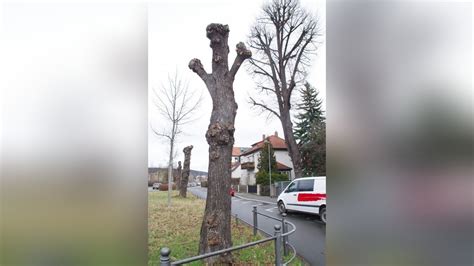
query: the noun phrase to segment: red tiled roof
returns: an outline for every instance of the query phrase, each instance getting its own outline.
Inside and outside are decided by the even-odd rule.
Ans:
[[[282,149],[287,150],[287,146],[285,140],[275,135],[271,135],[273,136],[266,137],[265,140],[269,140],[272,145],[273,149]],[[255,152],[261,149],[264,145],[264,140],[262,140],[253,144],[252,143],[252,148],[241,154],[243,155],[247,155]]]
[[[232,156],[239,156],[241,153],[241,148],[239,147],[233,147],[232,150]]]
[[[281,163],[277,161],[277,170],[281,171],[292,170],[292,168]]]

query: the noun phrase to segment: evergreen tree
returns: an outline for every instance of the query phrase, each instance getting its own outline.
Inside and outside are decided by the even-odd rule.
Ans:
[[[311,137],[311,132],[315,124],[321,122],[325,121],[325,117],[323,116],[322,105],[322,101],[318,97],[318,91],[307,82],[306,82],[303,87],[300,91],[302,97],[302,101],[298,104],[296,109],[300,112],[296,116],[297,123],[294,130],[294,134],[297,141],[300,146],[309,142]]]
[[[296,116],[297,122],[294,131],[302,157],[303,169],[303,174],[306,176],[321,176],[326,174],[326,126],[325,119],[322,108],[322,101],[318,97],[318,91],[308,83],[305,83],[305,86],[299,91],[302,95],[302,102],[296,106],[299,112]]]
[[[304,176],[326,176],[326,123],[323,121],[316,121],[312,126],[309,135],[309,140],[307,143],[300,145],[301,155],[302,153],[303,171]]]
[[[271,177],[272,183],[279,181],[288,180],[288,175],[279,173],[277,169],[277,163],[273,148],[271,143],[266,142],[263,146],[260,152],[260,155],[258,161],[258,168],[257,166],[258,171],[256,175],[256,183],[263,185],[268,185],[270,181],[269,168],[269,158],[270,156],[271,172]]]
[[[258,171],[268,172],[269,168],[269,156],[270,158],[271,168],[272,172],[276,173],[277,169],[277,164],[276,159],[272,145],[268,142],[264,142],[264,144],[260,152],[260,155],[258,161],[258,168],[257,166]]]

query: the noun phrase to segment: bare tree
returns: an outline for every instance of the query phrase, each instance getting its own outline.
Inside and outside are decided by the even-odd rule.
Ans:
[[[193,148],[193,146],[191,145],[186,147],[182,150],[185,156],[183,169],[181,178],[180,179],[179,192],[180,190],[180,196],[186,198],[187,194],[187,189],[188,181],[190,173],[190,168],[191,152]]]
[[[236,47],[237,55],[230,69],[228,65],[228,55],[229,51],[228,42],[229,26],[220,24],[211,24],[206,27],[207,36],[210,40],[210,45],[212,49],[212,73],[208,75],[199,59],[192,59],[188,67],[202,79],[207,87],[213,102],[213,107],[209,126],[205,136],[209,145],[208,187],[205,212],[201,228],[199,250],[201,254],[227,248],[232,246],[231,237],[231,198],[229,192],[231,184],[231,175],[232,149],[234,142],[234,126],[237,109],[237,104],[234,97],[233,84],[235,76],[244,60],[251,57],[251,53],[243,43],[238,43]],[[208,258],[207,263],[232,263],[232,257],[230,253],[217,257]]]
[[[301,6],[298,0],[273,0],[272,2],[264,6],[262,15],[257,20],[251,31],[251,36],[249,40],[249,45],[253,50],[255,55],[250,61],[250,70],[256,79],[258,88],[264,94],[271,95],[271,101],[267,99],[257,99],[250,96],[250,101],[253,106],[278,118],[281,122],[285,137],[293,164],[296,177],[301,177],[302,173],[301,156],[293,132],[293,126],[290,115],[292,95],[294,88],[302,84],[306,75],[306,69],[310,63],[311,56],[316,52],[318,40],[320,33],[317,18],[305,10]]]
[[[156,135],[168,139],[169,143],[168,183],[168,206],[171,206],[171,195],[173,176],[173,160],[175,156],[175,145],[178,137],[182,132],[182,126],[193,121],[193,115],[198,108],[201,102],[201,95],[197,95],[195,90],[190,90],[187,82],[183,82],[177,73],[173,77],[168,75],[168,82],[167,86],[162,85],[160,91],[153,90],[156,100],[154,104],[161,115],[168,123],[168,125],[161,128],[161,130],[156,130],[152,125],[151,128]]]
[[[182,170],[181,161],[178,161],[178,165],[177,170],[175,175],[175,179],[176,187],[179,191],[180,189],[181,184],[181,180]]]

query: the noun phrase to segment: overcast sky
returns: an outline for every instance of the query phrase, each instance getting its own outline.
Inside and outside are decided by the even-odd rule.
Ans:
[[[208,145],[205,138],[205,133],[209,123],[212,106],[211,99],[202,80],[187,67],[191,58],[199,58],[207,71],[211,70],[211,55],[212,51],[205,33],[206,26],[210,23],[217,23],[228,24],[230,28],[229,41],[229,62],[233,62],[235,55],[235,43],[247,40],[251,26],[265,1],[259,0],[232,1],[228,0],[202,1],[185,1],[181,0],[149,4],[148,10],[149,54],[148,58],[149,62],[149,122],[157,130],[167,125],[167,121],[163,119],[153,105],[154,97],[151,90],[158,87],[167,82],[168,74],[173,74],[177,71],[184,79],[189,81],[190,89],[202,92],[203,101],[195,122],[185,125],[182,129],[184,133],[179,138],[177,145],[178,154],[175,161],[183,160],[184,156],[182,150],[186,145],[194,145],[191,160],[191,169],[207,171],[208,163]],[[248,147],[262,138],[262,134],[270,135],[277,131],[283,137],[281,123],[275,118],[267,121],[267,116],[252,108],[248,101],[248,96],[257,93],[255,84],[248,73],[244,64],[237,75],[234,84],[236,101],[239,106],[235,124],[235,146]],[[318,89],[325,105],[326,90],[325,33],[325,1],[317,0],[302,0],[302,5],[319,17],[320,27],[323,35],[318,53],[313,59],[313,63],[309,71],[308,81]],[[169,144],[162,138],[155,136],[149,127],[149,137],[148,162],[149,166],[166,166],[168,161]]]

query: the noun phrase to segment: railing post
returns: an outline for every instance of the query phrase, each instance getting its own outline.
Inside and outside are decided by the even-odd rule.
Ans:
[[[286,234],[288,231],[288,230],[286,222],[286,218],[287,214],[286,213],[282,213],[282,234]],[[287,256],[288,254],[287,241],[288,243],[288,236],[284,236],[282,237],[283,243],[283,252],[284,256]]]
[[[169,256],[171,252],[169,248],[165,247],[163,247],[160,251],[160,265],[163,266],[170,266],[170,260]]]
[[[255,206],[257,205],[253,206],[253,211],[252,209],[253,215],[253,233],[255,237],[257,234],[258,225],[257,216],[257,206]]]
[[[276,237],[275,242],[275,265],[280,266],[278,265],[282,265],[282,261],[281,246],[281,240],[282,242],[281,235],[281,226],[277,224],[274,226],[275,232],[276,233],[274,233]]]

